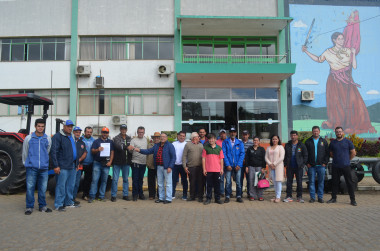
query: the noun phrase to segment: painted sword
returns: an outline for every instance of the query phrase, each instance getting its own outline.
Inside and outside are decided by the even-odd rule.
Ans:
[[[315,21],[315,18],[313,18],[313,19],[308,32],[304,45],[305,46],[307,46],[307,44],[309,41],[308,40],[310,36],[311,32],[312,29]]]

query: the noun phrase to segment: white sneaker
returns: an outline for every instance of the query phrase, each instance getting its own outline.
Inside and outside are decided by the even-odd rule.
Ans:
[[[174,198],[176,197],[172,197],[172,200],[176,199]]]

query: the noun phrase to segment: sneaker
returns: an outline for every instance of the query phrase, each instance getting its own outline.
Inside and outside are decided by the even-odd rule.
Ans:
[[[297,200],[297,202],[302,203],[304,203],[304,199],[303,201],[302,197],[298,197]]]
[[[68,205],[65,207],[70,208],[79,208],[80,206],[81,205],[70,204],[72,205]]]
[[[79,205],[81,203],[79,201],[75,200],[73,200],[74,204]]]
[[[86,200],[88,200],[88,196],[82,196],[82,200],[88,201]]]
[[[215,203],[219,204],[223,204],[225,203],[221,200],[216,200]]]
[[[55,208],[56,211],[61,212],[65,212],[66,211],[64,207],[62,206],[58,208]]]
[[[289,202],[293,202],[293,201],[292,197],[288,197],[286,198],[282,201],[288,203]]]
[[[228,197],[226,197],[224,201],[224,203],[229,203],[230,202],[230,198]]]
[[[156,203],[161,203],[165,201],[159,199],[154,202]]]
[[[309,201],[309,203],[314,203],[315,201],[315,199],[311,198]]]
[[[175,198],[175,196],[173,196],[172,199],[173,201]]]
[[[318,198],[318,202],[320,203],[324,203],[324,200],[322,198]]]
[[[88,203],[93,203],[94,199],[92,198],[88,198]]]
[[[337,200],[332,198],[333,199],[331,199],[328,201],[327,202],[328,204],[333,203],[337,203]]]
[[[350,205],[351,204],[353,206],[357,206],[357,203],[355,200],[351,201]]]
[[[49,213],[53,211],[51,209],[46,207],[46,206],[43,207],[39,209],[40,212],[44,212]]]
[[[253,197],[249,197],[249,201],[254,201],[256,199]]]
[[[260,196],[259,201],[264,201],[264,199],[265,198],[261,197]]]
[[[142,195],[138,197],[140,198],[138,199],[142,200],[146,200],[145,196],[143,195]]]
[[[236,201],[240,203],[243,203],[244,202],[241,197],[237,197]]]
[[[123,196],[123,198],[121,199],[128,201],[130,201],[130,198],[127,196]]]
[[[182,199],[182,200],[187,201],[187,197],[183,196]]]
[[[208,199],[202,204],[207,205],[211,203],[211,201],[212,200]]]
[[[111,202],[116,202],[116,197],[111,197]]]
[[[33,211],[33,208],[27,208],[25,212],[25,215],[31,215]]]
[[[167,204],[169,204],[173,201],[166,200],[162,203]]]

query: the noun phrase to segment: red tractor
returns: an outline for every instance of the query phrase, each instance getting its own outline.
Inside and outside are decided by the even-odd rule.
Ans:
[[[39,105],[43,105],[43,114],[42,118],[46,121],[48,116],[47,112],[50,105],[53,105],[53,101],[49,99],[31,93],[23,94],[0,95],[0,103],[19,106],[23,105],[27,106],[27,125],[26,129],[21,129],[17,132],[6,132],[0,129],[0,194],[8,194],[15,193],[25,188],[26,170],[22,162],[22,145],[25,138],[30,132],[31,124],[31,118],[34,113],[34,106]]]

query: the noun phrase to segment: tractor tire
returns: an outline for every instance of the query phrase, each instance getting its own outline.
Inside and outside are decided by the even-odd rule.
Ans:
[[[380,184],[380,162],[378,162],[372,169],[372,175],[375,181]]]
[[[2,137],[0,140],[0,194],[11,194],[16,193],[25,188],[26,176],[26,170],[22,162],[22,142],[21,142],[14,138],[8,137]]]

